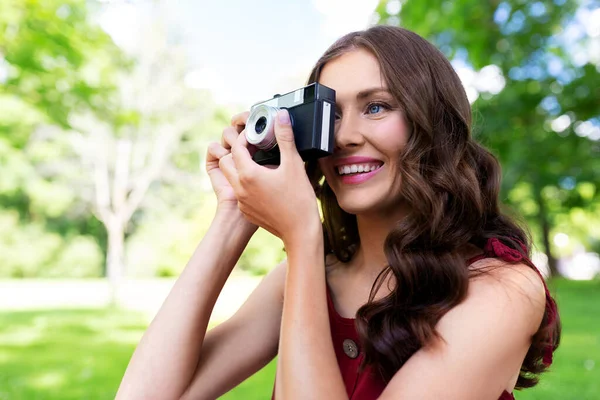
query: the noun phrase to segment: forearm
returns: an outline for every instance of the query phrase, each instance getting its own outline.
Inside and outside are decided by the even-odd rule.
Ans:
[[[133,355],[123,379],[117,395],[119,399],[151,398],[170,399],[179,398],[187,387],[195,372],[210,316],[217,298],[233,268],[248,242],[254,231],[240,219],[217,215],[163,304],[142,338]]]
[[[344,383],[338,367],[330,332],[326,293],[326,281],[323,244],[321,229],[319,224],[317,228],[313,227],[305,234],[299,235],[298,239],[286,243],[288,262],[279,351],[279,367],[277,383],[277,393],[284,399],[347,399]]]

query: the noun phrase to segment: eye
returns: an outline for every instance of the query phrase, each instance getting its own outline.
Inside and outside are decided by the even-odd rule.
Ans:
[[[389,109],[389,106],[383,103],[369,103],[367,106],[367,113],[370,114],[376,114],[388,109]]]

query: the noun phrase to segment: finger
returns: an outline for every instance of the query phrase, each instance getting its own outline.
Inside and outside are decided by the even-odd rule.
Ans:
[[[296,148],[292,126],[290,121],[289,112],[284,109],[278,112],[277,115],[274,132],[281,155],[281,164],[292,161],[299,156]]]
[[[240,187],[239,180],[239,175],[234,161],[232,157],[231,153],[230,153],[219,160],[219,167],[225,177],[234,190],[237,194]]]
[[[249,111],[245,111],[245,112],[240,113],[233,116],[231,120],[231,126],[235,128],[239,134],[240,133],[241,133],[245,126],[250,113]]]
[[[235,163],[239,170],[243,170],[245,174],[246,173],[251,174],[256,171],[258,164],[255,163],[252,158],[252,155],[248,148],[250,146],[247,141],[245,135],[240,134],[237,139],[235,144],[231,150],[233,159]]]
[[[222,144],[225,149],[231,149],[237,140],[239,134],[235,128],[231,127],[228,127],[223,130],[222,139]]]
[[[213,159],[219,160],[220,159],[230,153],[230,151],[226,149],[218,143],[217,142],[213,142],[208,145],[207,154]]]
[[[251,144],[247,142],[247,138],[245,134],[245,131],[242,131],[239,136],[241,137],[236,138],[236,142],[238,142],[247,149],[251,157],[255,156],[253,155],[259,150],[256,146]]]
[[[207,150],[207,154],[205,164],[205,169],[210,175],[214,169],[218,169],[219,160],[223,157],[230,153],[230,151],[225,149],[217,142],[209,143]]]

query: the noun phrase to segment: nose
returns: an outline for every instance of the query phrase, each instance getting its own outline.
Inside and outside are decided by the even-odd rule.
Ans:
[[[341,150],[351,148],[359,147],[363,145],[366,140],[361,132],[361,122],[350,116],[345,117],[342,117],[338,120],[334,136],[335,142],[335,150]]]

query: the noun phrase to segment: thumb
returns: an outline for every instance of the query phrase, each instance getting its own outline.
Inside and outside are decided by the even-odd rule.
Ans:
[[[289,112],[284,109],[278,112],[274,131],[277,143],[280,150],[282,161],[291,157],[298,156],[298,153],[296,147]]]

